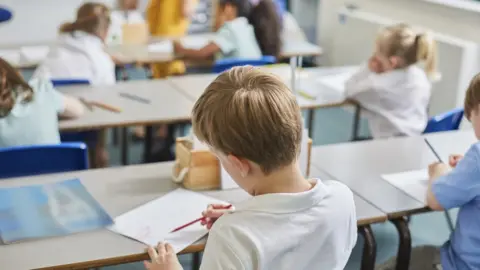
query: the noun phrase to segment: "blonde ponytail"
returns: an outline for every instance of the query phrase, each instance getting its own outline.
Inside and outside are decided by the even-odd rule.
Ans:
[[[424,61],[425,65],[425,71],[429,78],[434,78],[438,76],[437,69],[437,48],[436,43],[432,35],[426,33],[421,34],[417,34],[415,42],[416,48],[416,55],[417,61]]]

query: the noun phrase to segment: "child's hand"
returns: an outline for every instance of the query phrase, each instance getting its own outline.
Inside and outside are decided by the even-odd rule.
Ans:
[[[206,219],[202,220],[201,224],[206,226],[208,230],[210,230],[216,220],[223,215],[223,214],[228,213],[233,211],[233,208],[225,209],[229,205],[217,204],[212,204],[207,207],[207,210],[202,212],[202,216]]]
[[[167,243],[159,243],[156,251],[154,247],[149,247],[147,251],[152,262],[144,261],[144,265],[147,270],[183,270],[183,269],[171,245]],[[158,254],[157,252],[158,249]]]
[[[452,168],[456,167],[458,163],[463,157],[463,155],[455,154],[449,156],[449,164]]]
[[[383,68],[380,62],[380,61],[377,60],[375,56],[373,56],[369,59],[368,63],[368,67],[370,70],[371,71],[375,73],[381,73],[383,72]]]
[[[173,46],[174,52],[176,55],[180,55],[183,54],[184,48],[180,41],[176,40],[173,41]]]
[[[437,162],[432,164],[430,164],[428,170],[430,179],[434,179],[446,174],[451,170],[449,166],[448,165],[444,163]]]

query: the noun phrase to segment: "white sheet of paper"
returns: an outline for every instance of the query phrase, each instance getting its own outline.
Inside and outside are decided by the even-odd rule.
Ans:
[[[343,93],[345,88],[345,82],[353,75],[354,71],[346,71],[348,72],[343,72],[341,73],[323,76],[317,79],[316,81],[321,85],[324,87],[328,87],[329,88]]]
[[[173,53],[173,44],[171,41],[167,40],[163,41],[162,41],[148,45],[147,49],[149,52],[160,53]]]
[[[201,217],[201,212],[205,210],[208,205],[216,203],[226,204],[227,203],[192,191],[182,189],[178,189],[161,197],[123,214],[114,219],[115,224],[108,228],[117,233],[144,243],[148,245],[155,246],[159,241],[169,242],[173,246],[175,251],[178,252],[197,241],[208,233],[207,229],[198,222],[174,233],[170,232],[176,228]]]
[[[44,60],[47,56],[49,52],[49,46],[26,46],[20,48],[21,55],[25,60],[27,62],[40,62]]]
[[[300,168],[302,172],[304,177],[307,177],[308,159],[308,138],[309,140],[308,133],[308,129],[303,129],[302,134],[301,146],[299,158],[298,160]]]
[[[200,49],[207,45],[210,41],[207,37],[203,36],[198,36],[192,35],[194,36],[187,36],[182,38],[181,41],[182,45],[186,48],[191,49]]]
[[[394,186],[408,194],[410,196],[422,202],[426,203],[425,199],[428,186],[428,169],[417,170],[409,171],[398,173],[382,175],[381,177],[388,182]]]

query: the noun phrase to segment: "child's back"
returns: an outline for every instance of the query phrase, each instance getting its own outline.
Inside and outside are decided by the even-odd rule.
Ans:
[[[344,185],[335,181],[322,181],[318,180],[311,190],[302,193],[292,194],[268,194],[254,197],[247,201],[238,205],[235,212],[224,216],[215,223],[210,233],[201,269],[220,269],[220,263],[223,269],[275,269],[279,270],[302,269],[343,269],[355,244],[357,230],[354,204],[351,191]],[[222,254],[220,258],[214,254]]]
[[[413,65],[402,69],[398,69],[378,74],[370,71],[367,67],[362,68],[359,72],[353,75],[346,83],[346,94],[357,101],[367,110],[366,114],[369,120],[369,125],[372,136],[376,138],[389,137],[403,135],[417,135],[422,133],[428,120],[428,116],[427,109],[431,94],[431,83],[423,70]],[[368,90],[363,90],[368,87]]]
[[[92,85],[106,85],[115,83],[115,66],[113,61],[109,55],[105,52],[104,41],[107,35],[110,20],[107,8],[100,4],[93,4],[89,3],[83,5],[78,11],[76,22],[64,24],[61,28],[61,33],[56,44],[51,48],[47,57],[34,73],[34,77],[62,79],[88,79]]]

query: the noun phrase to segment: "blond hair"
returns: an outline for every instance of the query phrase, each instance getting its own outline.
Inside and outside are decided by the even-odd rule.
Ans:
[[[479,105],[480,105],[480,73],[473,77],[467,90],[465,95],[464,106],[464,114],[466,115],[467,119],[470,119],[471,113],[472,112],[477,110]]]
[[[404,66],[408,66],[424,60],[425,65],[425,71],[430,78],[437,76],[437,52],[436,43],[431,34],[427,33],[417,33],[409,26],[405,24],[400,24],[392,26],[383,29],[377,38],[377,46],[386,57],[397,56],[404,60]]]
[[[233,68],[219,75],[206,89],[193,108],[192,116],[193,130],[196,136],[214,149],[226,154],[230,154],[247,159],[259,165],[264,173],[268,174],[277,169],[292,164],[299,154],[302,131],[302,121],[300,110],[295,97],[286,85],[274,75],[249,66]]]
[[[82,31],[94,35],[98,36],[100,32],[106,33],[110,25],[110,12],[107,6],[103,4],[99,3],[84,3],[77,11],[76,21],[72,22],[63,24],[60,28],[60,33],[71,33],[75,31]]]

